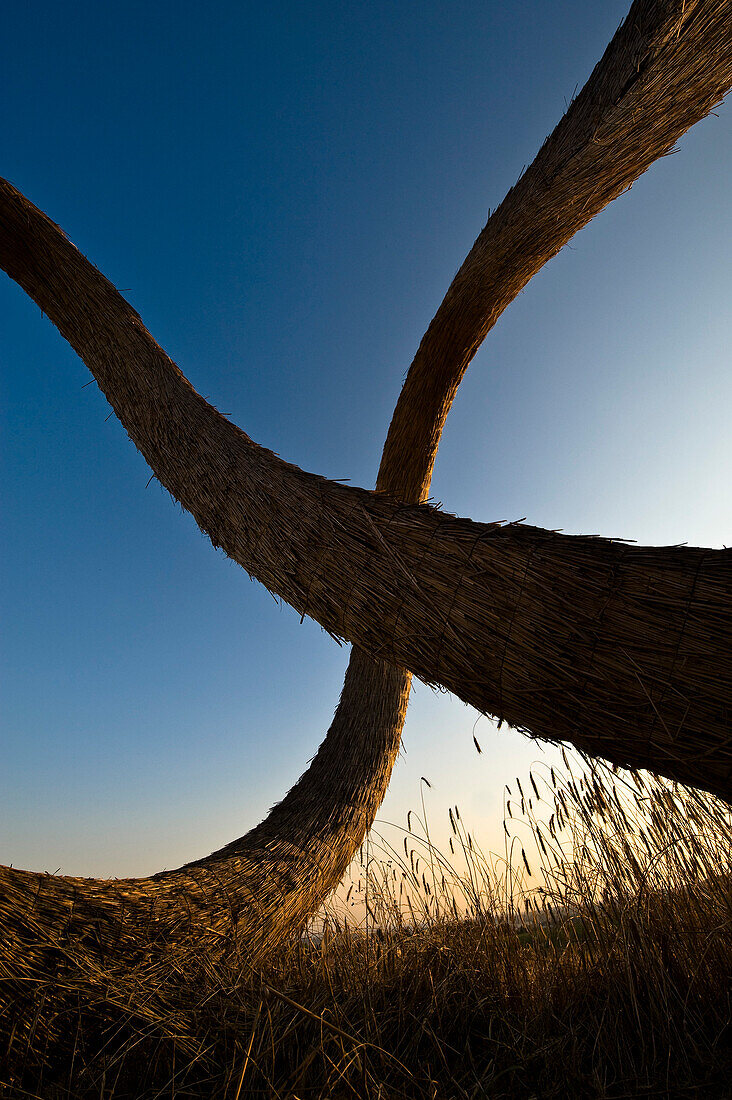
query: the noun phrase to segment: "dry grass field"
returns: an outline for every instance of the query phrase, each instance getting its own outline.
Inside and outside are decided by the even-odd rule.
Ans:
[[[364,1098],[571,1097],[729,1097],[732,1078],[732,818],[724,802],[646,775],[616,773],[573,756],[562,775],[540,767],[506,793],[506,852],[500,858],[482,853],[454,808],[447,852],[432,846],[423,816],[411,814],[401,847],[372,838],[341,897],[308,933],[286,944],[265,968],[252,966],[243,947],[221,962],[189,945],[130,973],[101,972],[78,955],[59,959],[55,976],[39,975],[32,1032],[14,1036],[0,1068],[1,1096],[111,1100],[198,1097]]]

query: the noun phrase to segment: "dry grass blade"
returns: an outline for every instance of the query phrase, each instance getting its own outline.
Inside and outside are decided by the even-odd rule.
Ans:
[[[395,1064],[407,1074],[411,1076],[411,1072],[389,1051],[367,1040],[360,1039],[350,1034],[324,1018],[321,1014],[316,1013],[294,1000],[286,994],[263,981],[263,988],[269,993],[295,1009],[304,1015],[318,1022],[321,1026],[347,1040],[354,1048],[367,1047],[381,1054]]]

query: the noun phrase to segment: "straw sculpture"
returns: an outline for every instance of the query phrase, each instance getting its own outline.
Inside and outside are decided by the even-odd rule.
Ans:
[[[718,103],[732,83],[732,1],[636,2],[579,96],[481,233],[438,310],[412,363],[389,430],[375,493],[328,481],[292,466],[258,445],[204,401],[148,333],[133,309],[52,222],[8,183],[0,183],[0,264],[40,306],[82,358],[161,484],[190,512],[210,539],[274,593],[355,646],[333,725],[307,772],[260,826],[205,859],[144,879],[105,881],[51,876],[0,867],[0,976],[16,1007],[0,1015],[0,1025],[27,1027],[34,979],[59,967],[126,967],[150,957],[159,944],[204,939],[226,946],[233,932],[256,958],[303,924],[335,886],[375,817],[395,761],[413,673],[534,737],[569,742],[618,764],[648,768],[732,799],[732,555],[727,551],[682,547],[646,548],[593,537],[568,536],[519,524],[475,523],[425,505],[440,433],[461,378],[484,337],[503,310],[547,259]]]

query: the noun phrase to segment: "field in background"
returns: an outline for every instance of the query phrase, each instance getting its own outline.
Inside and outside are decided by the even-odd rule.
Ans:
[[[288,944],[263,970],[249,964],[244,945],[223,964],[194,949],[121,976],[61,969],[55,980],[38,980],[37,1025],[31,1037],[16,1037],[0,1070],[0,1096],[125,1098],[248,1097],[466,1098],[667,1097],[729,1098],[732,1075],[732,821],[729,808],[714,798],[644,775],[617,773],[573,755],[562,774],[541,766],[505,792],[505,852],[485,855],[453,807],[447,852],[433,847],[423,803],[400,834],[370,837],[341,890],[303,938]]]

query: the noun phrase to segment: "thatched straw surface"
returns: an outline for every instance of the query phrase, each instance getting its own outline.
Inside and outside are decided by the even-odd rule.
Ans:
[[[403,467],[402,482],[416,495],[424,482],[423,470],[431,470],[444,421],[465,370],[491,327],[530,278],[606,205],[628,188],[656,159],[668,153],[684,132],[716,106],[732,84],[732,4],[727,0],[637,0],[586,83],[531,164],[488,221],[454,279],[421,344],[400,395],[384,451],[382,470]]]
[[[334,886],[374,817],[396,756],[409,685],[408,669],[534,736],[567,741],[621,764],[647,767],[732,798],[730,552],[682,548],[638,548],[601,539],[569,537],[528,527],[472,523],[412,503],[425,497],[444,419],[466,366],[501,311],[543,263],[721,98],[732,82],[732,3],[636,3],[586,86],[532,165],[484,228],[424,338],[400,398],[385,449],[376,495],[309,475],[258,446],[202,399],[148,334],[136,313],[44,216],[7,183],[0,186],[0,263],[39,304],[88,365],[120,419],[164,486],[186,507],[211,539],[272,591],[357,646],[334,723],[310,770],[261,826],[207,859],[146,880],[99,882],[0,870],[0,923],[5,933],[0,966],[14,983],[62,962],[55,944],[74,945],[77,966],[144,958],[159,937],[223,936],[237,925],[256,953],[305,920]]]

